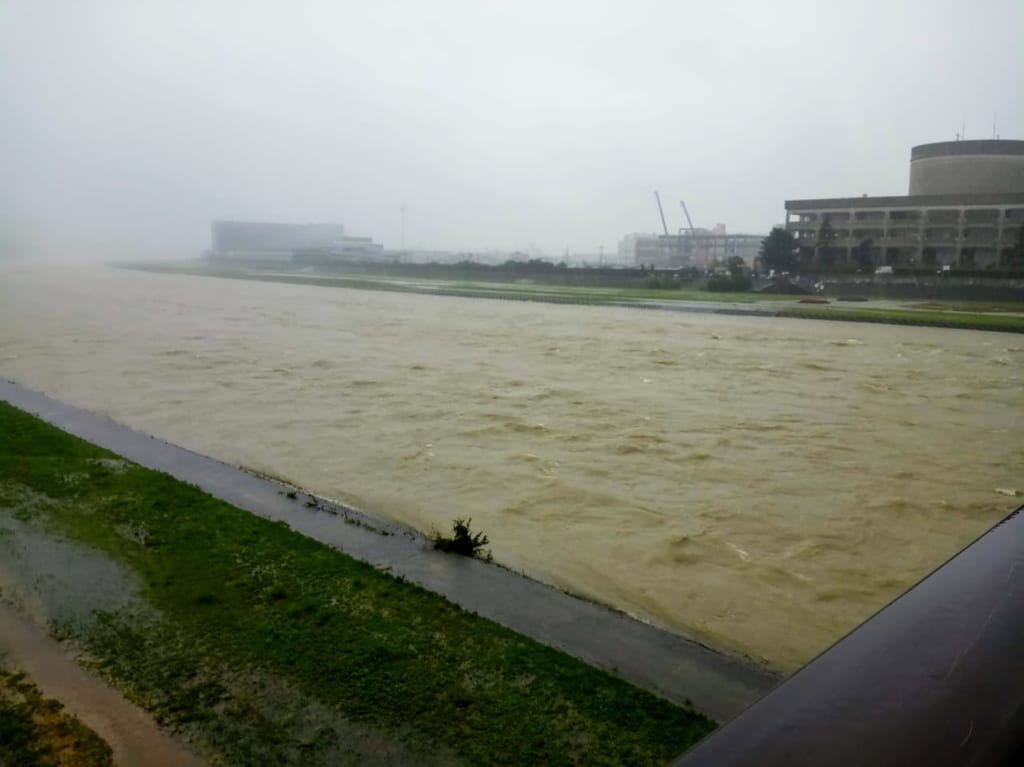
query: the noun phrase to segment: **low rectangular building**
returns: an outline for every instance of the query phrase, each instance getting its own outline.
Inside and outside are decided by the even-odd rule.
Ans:
[[[256,254],[289,252],[299,248],[330,246],[345,239],[345,230],[342,224],[294,224],[282,223],[216,220],[211,223],[211,249],[214,256],[225,257],[240,254]]]
[[[390,260],[390,255],[385,252],[381,244],[373,242],[372,238],[347,236],[343,224],[295,224],[263,222],[228,221],[218,220],[211,223],[211,257],[218,261],[237,266],[280,267],[312,267],[353,262]]]

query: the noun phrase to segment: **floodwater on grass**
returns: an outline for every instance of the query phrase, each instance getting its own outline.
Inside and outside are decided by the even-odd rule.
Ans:
[[[140,596],[141,589],[136,576],[95,550],[65,538],[47,527],[47,510],[57,504],[73,503],[66,500],[55,500],[20,486],[0,483],[0,597],[30,616],[39,625],[63,625],[77,629],[85,628],[95,620],[96,611],[112,612],[130,609],[133,613],[154,614]],[[66,477],[66,481],[77,481],[76,477]]]
[[[200,765],[205,763],[179,740],[161,731],[149,716],[108,685],[76,664],[74,654],[92,655],[92,643],[107,645],[106,656],[121,659],[143,652],[158,668],[188,667],[190,673],[161,678],[161,688],[151,689],[152,679],[143,674],[129,685],[154,708],[182,692],[175,684],[192,688],[201,683],[230,691],[231,707],[217,707],[201,722],[188,721],[181,729],[189,739],[244,764],[267,760],[284,764],[306,763],[310,758],[309,743],[318,742],[317,763],[375,765],[455,765],[459,761],[445,749],[434,745],[428,754],[409,741],[407,732],[384,732],[347,719],[267,671],[197,664],[187,655],[184,663],[174,642],[164,638],[158,612],[143,600],[137,576],[92,548],[64,538],[47,517],[52,509],[76,502],[48,497],[14,483],[0,483],[0,662],[29,672],[36,683],[99,733],[112,746],[118,765]],[[139,523],[118,526],[117,533],[143,546],[146,528]],[[47,627],[74,639],[67,646],[46,635]],[[121,470],[124,463],[115,459],[97,459],[105,469]],[[85,474],[64,476],[66,482],[89,481]],[[281,738],[282,717],[286,718],[289,738]],[[94,513],[85,506],[77,513]]]
[[[802,663],[963,546],[1020,502],[999,490],[1019,490],[1024,470],[1024,340],[1013,334],[503,302],[81,268],[70,270],[11,270],[0,274],[0,375],[206,454],[261,470],[422,529],[447,529],[453,517],[468,517],[489,535],[496,560],[548,582],[787,671]]]

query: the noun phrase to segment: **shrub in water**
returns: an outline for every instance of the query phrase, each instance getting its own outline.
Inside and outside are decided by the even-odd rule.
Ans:
[[[454,553],[470,557],[478,557],[490,562],[491,552],[483,548],[489,543],[488,537],[482,533],[473,533],[470,528],[472,518],[467,519],[454,519],[453,524],[453,533],[451,537],[442,536],[438,531],[433,534],[433,542],[434,548],[442,551]]]

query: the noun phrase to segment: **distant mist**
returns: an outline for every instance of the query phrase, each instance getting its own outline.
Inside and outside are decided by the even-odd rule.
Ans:
[[[718,3],[405,1],[276,3],[125,0],[0,0],[0,258],[189,258],[207,248],[211,218],[300,222],[337,221],[351,233],[399,247],[405,206],[405,240],[410,247],[466,251],[530,249],[558,258],[566,251],[613,252],[622,235],[661,228],[651,191],[661,190],[671,230],[684,224],[678,200],[685,199],[697,227],[725,223],[731,232],[763,233],[782,219],[787,197],[904,193],[910,146],[954,137],[966,118],[968,138],[989,138],[994,118],[1003,137],[1024,137],[1023,3],[1018,0],[911,2],[872,0],[855,4],[738,0]]]

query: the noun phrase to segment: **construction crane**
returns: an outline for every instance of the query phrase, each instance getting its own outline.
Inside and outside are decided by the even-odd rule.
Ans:
[[[684,200],[680,200],[680,204],[684,212],[688,224],[691,237],[690,243],[687,252],[691,253],[693,258],[698,264],[702,266],[706,264],[706,254],[703,247],[698,244],[697,237],[697,233],[693,225]],[[680,252],[682,252],[682,239],[680,236]]]
[[[665,236],[668,238],[669,234],[660,198],[659,192],[656,190],[654,191],[660,216]]]
[[[687,209],[685,203],[685,201],[681,200],[680,204],[683,209],[686,218],[688,223],[691,235],[697,235],[693,225]]]

